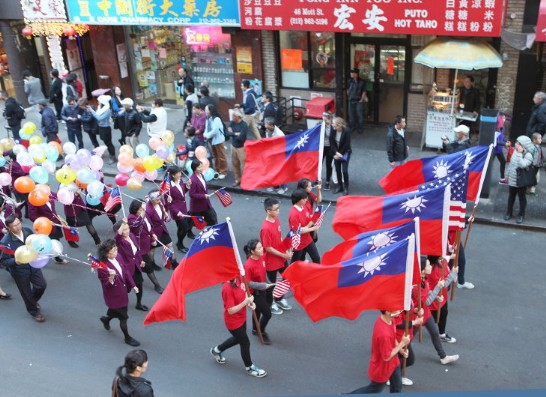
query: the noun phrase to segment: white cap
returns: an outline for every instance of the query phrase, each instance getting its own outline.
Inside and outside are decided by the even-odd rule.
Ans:
[[[111,101],[111,96],[107,95],[100,95],[97,99],[98,102],[105,106],[109,105],[110,99]]]
[[[133,106],[134,103],[132,99],[130,98],[125,98],[120,102],[122,106],[123,105]]]
[[[454,128],[454,132],[458,133],[462,133],[466,135],[470,134],[469,133],[469,127],[463,124],[460,125]]]

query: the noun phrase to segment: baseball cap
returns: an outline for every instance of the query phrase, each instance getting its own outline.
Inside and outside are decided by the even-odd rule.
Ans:
[[[38,101],[38,105],[48,106],[48,101],[45,99],[41,99]]]
[[[120,103],[123,105],[133,106],[134,103],[132,99],[130,98],[124,98]]]
[[[469,133],[469,127],[463,124],[460,125],[454,128],[454,132],[458,133],[462,133],[466,135],[470,134]]]

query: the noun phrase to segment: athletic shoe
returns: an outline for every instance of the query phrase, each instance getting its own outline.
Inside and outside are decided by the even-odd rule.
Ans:
[[[212,355],[218,364],[225,364],[226,362],[225,356],[224,358],[222,354],[222,353],[218,351],[217,346],[216,346],[210,349],[211,356]]]
[[[262,332],[262,336],[264,344],[265,345],[271,345],[271,341],[267,333],[266,332]]]
[[[471,289],[475,288],[474,284],[473,284],[469,282],[465,282],[464,284],[459,284],[458,282],[457,287],[460,289]]]
[[[326,182],[324,187],[323,189],[327,191],[330,190],[330,183],[328,182]]]
[[[125,343],[131,346],[136,347],[140,345],[140,342],[133,338],[129,336],[125,338]]]
[[[286,191],[288,189],[280,188],[279,188],[277,192],[279,194],[283,195]]]
[[[450,355],[452,356],[447,356],[443,358],[440,359],[441,364],[445,365],[456,361],[459,359],[459,355]]]
[[[247,373],[252,376],[259,378],[265,377],[267,374],[268,373],[264,370],[259,368],[254,364],[253,363],[250,367],[246,367]]]
[[[283,310],[284,310],[288,311],[292,309],[292,306],[288,303],[286,299],[285,300],[284,298],[279,301],[276,301],[277,305]]]
[[[226,178],[226,175],[222,174],[221,173],[218,177],[219,180],[222,180]]]
[[[271,313],[274,314],[279,315],[283,313],[283,310],[279,308],[279,307],[276,302],[273,302],[271,308]]]
[[[455,343],[456,341],[456,339],[452,337],[451,337],[446,333],[447,334],[440,335],[440,339],[442,342],[451,343]]]
[[[403,377],[402,380],[402,384],[406,386],[410,386],[413,385],[413,381],[411,379]],[[389,379],[386,383],[387,386],[390,386],[390,381]]]
[[[267,187],[267,191],[270,192],[274,192],[274,188],[273,187],[269,187],[268,189]]]

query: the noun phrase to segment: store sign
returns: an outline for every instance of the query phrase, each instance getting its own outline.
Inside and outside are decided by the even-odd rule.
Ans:
[[[100,25],[203,25],[228,26],[240,26],[239,9],[233,5],[233,0],[66,0],[66,3],[70,22]]]
[[[546,0],[541,0],[540,4],[536,30],[536,41],[539,42],[546,42]]]
[[[30,22],[36,22],[40,21],[47,22],[62,22],[66,21],[66,14],[63,0],[43,0],[39,1],[31,0],[22,0],[21,2],[24,18]]]
[[[240,0],[241,24],[242,29],[297,30],[351,32],[357,32],[379,34],[408,34],[462,36],[480,36],[499,37],[501,32],[506,0]]]

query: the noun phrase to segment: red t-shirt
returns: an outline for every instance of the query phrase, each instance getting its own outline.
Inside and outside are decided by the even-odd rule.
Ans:
[[[305,205],[307,208],[310,214],[313,214],[314,210],[314,204],[317,200],[317,196],[313,193],[311,192],[309,193],[308,194],[308,200],[307,200]]]
[[[450,273],[450,269],[447,262],[443,265],[433,265],[432,273],[426,277],[428,282],[430,286],[436,286],[438,282],[441,278],[446,280]],[[448,288],[444,287],[441,292],[444,299],[440,306],[436,299],[432,302],[429,309],[435,311],[442,307],[447,302],[448,296]],[[443,271],[441,270],[443,266]]]
[[[309,212],[305,205],[301,211],[294,206],[293,205],[289,213],[289,218],[288,220],[290,229],[296,231],[301,225],[301,228],[305,227],[309,224],[311,217],[312,213]],[[310,233],[302,233],[300,239],[300,245],[296,251],[300,251],[307,247],[312,241],[312,237]]]
[[[421,307],[424,311],[423,318],[423,324],[425,324],[428,320],[431,315],[430,306],[427,306],[425,303],[428,298],[428,296],[430,289],[429,282],[425,279],[421,284]],[[412,302],[415,308],[417,308],[419,300],[418,291],[418,286],[414,284],[412,291]]]
[[[235,306],[241,303],[246,297],[246,291],[244,283],[237,277],[236,282],[237,287],[233,287],[229,281],[224,283],[222,289],[222,297],[224,304],[224,318],[225,324],[228,330],[234,330],[241,327],[246,321],[246,307],[233,314],[229,314],[227,309]]]
[[[261,258],[255,259],[251,257],[248,258],[244,265],[246,276],[248,281],[259,282],[266,282],[266,267],[264,259],[264,256],[259,257]],[[253,289],[250,287],[250,293],[253,293]]]
[[[372,340],[372,345],[371,354],[368,371],[368,376],[373,382],[384,383],[389,379],[393,372],[400,363],[398,355],[396,355],[388,361],[385,361],[390,355],[396,344],[395,325],[393,321],[390,325],[384,322],[380,315],[374,325]]]
[[[395,324],[396,328],[396,334],[397,342],[401,340],[405,333],[405,328],[406,312],[404,311],[397,316],[392,318]],[[413,305],[410,312],[410,320],[411,324],[408,328],[408,334],[410,337],[411,341],[414,337],[413,325],[412,322],[417,319],[417,314],[413,312]]]
[[[271,222],[266,219],[262,224],[262,227],[260,231],[260,236],[261,242],[264,248],[264,258],[266,265],[266,271],[273,271],[282,268],[285,263],[285,259],[272,253],[267,252],[266,248],[271,247],[283,253],[286,249],[283,247],[282,240],[281,228],[279,219],[276,217],[274,222]]]

